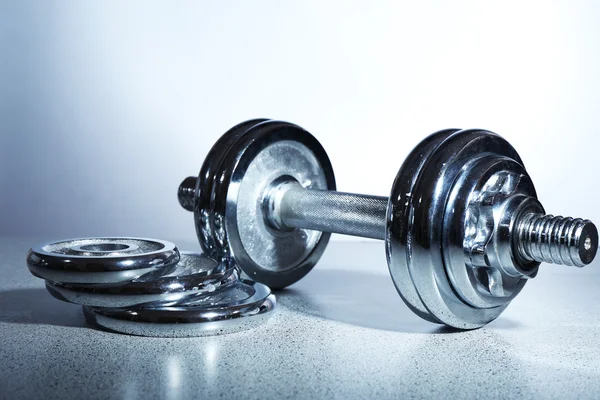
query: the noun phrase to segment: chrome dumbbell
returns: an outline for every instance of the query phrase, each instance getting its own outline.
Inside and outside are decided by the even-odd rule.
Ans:
[[[323,148],[310,133],[291,123],[268,120],[251,120],[236,126],[223,135],[209,152],[198,177],[186,178],[180,186],[178,195],[181,206],[193,212],[199,241],[205,252],[215,256],[233,256],[247,275],[274,288],[284,288],[306,275],[322,255],[331,232],[384,240],[390,273],[398,292],[409,307],[423,319],[463,329],[479,328],[495,319],[521,290],[528,279],[536,275],[541,261],[581,267],[593,261],[598,247],[598,231],[590,221],[546,215],[519,155],[509,143],[496,134],[483,130],[444,130],[427,137],[408,155],[396,178],[389,198],[337,192],[331,164]]]

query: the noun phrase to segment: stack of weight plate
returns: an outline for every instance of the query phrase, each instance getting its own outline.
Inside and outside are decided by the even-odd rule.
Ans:
[[[231,260],[217,261],[200,253],[179,252],[174,244],[162,240],[134,238],[88,238],[68,240],[44,244],[30,250],[27,257],[28,268],[33,275],[46,280],[46,289],[57,299],[82,305],[85,317],[91,323],[108,330],[135,335],[170,337],[201,336],[233,332],[251,328],[265,321],[275,306],[275,298],[267,286],[251,281],[239,279],[239,270]]]

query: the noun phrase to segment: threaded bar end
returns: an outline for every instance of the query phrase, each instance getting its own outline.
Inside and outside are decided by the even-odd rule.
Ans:
[[[592,262],[596,254],[598,246],[598,232],[596,227],[591,221],[577,218],[530,213],[523,216],[518,223],[517,227],[518,233],[518,242],[517,247],[519,255],[527,261],[544,262],[572,266],[582,267]]]

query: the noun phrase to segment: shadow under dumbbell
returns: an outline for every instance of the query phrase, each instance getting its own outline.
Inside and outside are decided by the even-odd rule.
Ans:
[[[83,328],[87,326],[80,306],[59,301],[55,299],[44,289],[19,289],[0,292],[0,322],[28,324],[37,324]]]
[[[318,317],[337,321],[353,325],[376,329],[409,333],[453,333],[462,331],[428,322],[415,315],[404,303],[398,294],[389,276],[349,270],[321,269],[317,267],[299,282],[284,290],[277,292],[278,305],[299,312]],[[519,325],[512,321],[501,318],[493,323],[493,328],[513,328]]]

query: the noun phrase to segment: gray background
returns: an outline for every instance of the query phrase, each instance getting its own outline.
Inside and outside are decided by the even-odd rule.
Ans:
[[[427,134],[448,127],[478,127],[496,131],[511,141],[524,159],[548,212],[599,219],[596,185],[600,95],[600,3],[579,1],[503,2],[295,2],[161,2],[0,1],[0,234],[46,234],[53,238],[95,235],[150,236],[173,240],[195,237],[191,217],[179,207],[174,195],[181,179],[197,172],[209,147],[229,127],[248,118],[267,117],[293,121],[315,134],[329,152],[341,190],[387,195],[392,181],[406,154]]]

